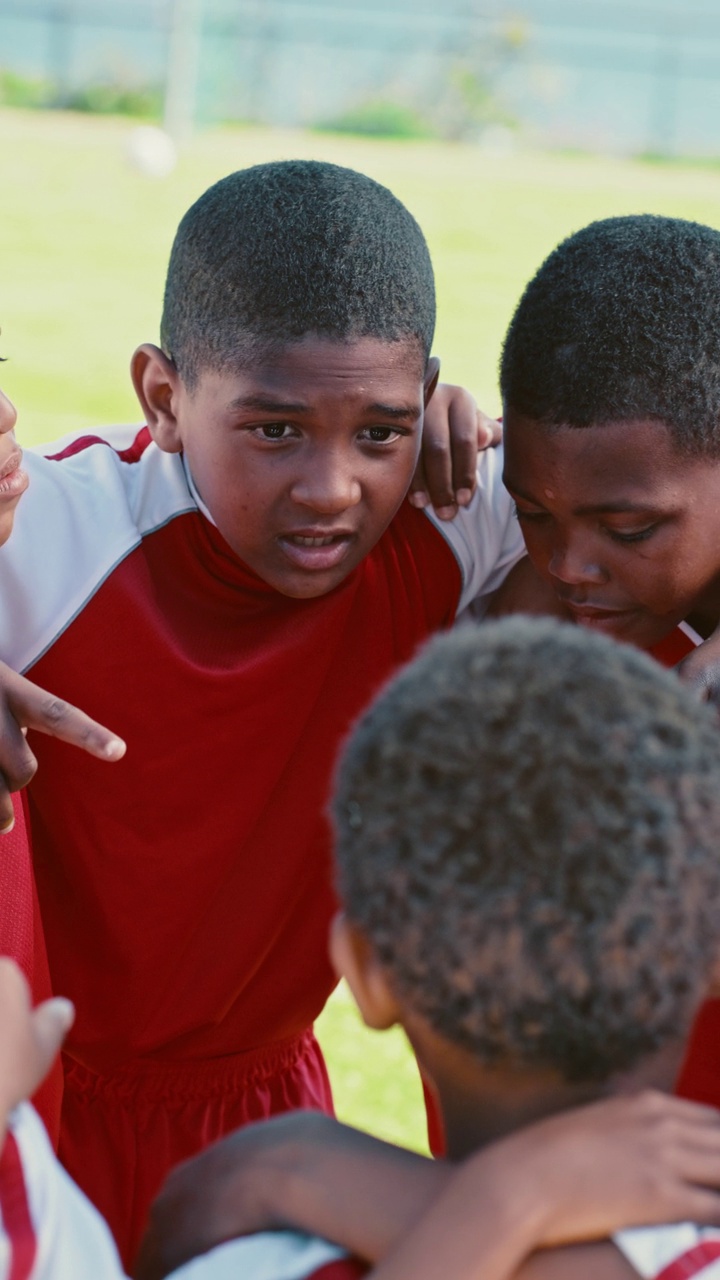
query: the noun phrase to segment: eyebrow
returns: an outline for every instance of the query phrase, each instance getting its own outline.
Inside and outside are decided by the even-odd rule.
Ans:
[[[621,500],[614,502],[604,502],[593,504],[587,504],[573,509],[573,515],[580,516],[598,514],[645,514],[658,511],[657,505],[648,503],[634,503],[628,500]],[[509,478],[504,478],[505,487],[513,494],[534,506],[543,506],[536,498],[524,492],[518,487],[513,484]]]
[[[312,411],[310,406],[304,403],[283,402],[261,394],[239,397],[231,401],[229,407],[233,410],[252,410],[280,414],[306,414]],[[374,403],[364,408],[363,413],[368,416],[377,416],[395,421],[415,421],[421,415],[422,407],[419,403],[412,404],[392,405]]]
[[[277,401],[270,397],[259,394],[252,396],[238,397],[230,402],[230,408],[235,410],[246,409],[271,412],[280,414],[285,413],[308,413],[308,405],[301,403],[294,403]]]

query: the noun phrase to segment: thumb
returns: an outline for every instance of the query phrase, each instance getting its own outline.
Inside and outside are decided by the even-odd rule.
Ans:
[[[75,1009],[71,1001],[61,996],[45,1001],[33,1010],[32,1017],[35,1051],[34,1074],[36,1078],[30,1093],[34,1091],[44,1079],[50,1069],[75,1018]]]

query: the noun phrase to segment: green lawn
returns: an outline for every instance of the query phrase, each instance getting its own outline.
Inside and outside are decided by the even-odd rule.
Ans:
[[[427,233],[438,276],[440,318],[436,347],[448,378],[471,386],[487,409],[497,409],[495,372],[502,335],[524,281],[559,238],[595,218],[616,213],[654,211],[693,218],[720,226],[720,170],[577,157],[526,155],[492,157],[466,145],[395,143],[316,135],[230,129],[204,134],[187,148],[175,173],[164,182],[146,179],[129,167],[124,155],[131,126],[120,120],[0,111],[2,207],[0,213],[0,353],[9,359],[2,371],[3,385],[20,407],[19,437],[27,442],[49,440],[67,431],[111,421],[135,421],[138,415],[126,371],[130,354],[140,341],[157,339],[163,277],[174,229],[185,208],[206,186],[232,169],[272,158],[310,156],[352,165],[388,184],[410,206]],[[362,1030],[348,997],[343,991],[335,996],[320,1022],[341,1115],[382,1135],[422,1147],[424,1130],[419,1081],[401,1035],[373,1035]]]

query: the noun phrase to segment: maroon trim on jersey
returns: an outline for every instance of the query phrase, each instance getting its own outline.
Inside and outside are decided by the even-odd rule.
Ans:
[[[700,1273],[712,1263],[720,1258],[720,1239],[702,1241],[695,1246],[678,1257],[656,1274],[654,1280],[689,1280]]]
[[[368,1274],[369,1266],[358,1258],[354,1257],[346,1257],[333,1260],[310,1274],[305,1280],[358,1280]]]
[[[12,1133],[8,1131],[0,1160],[0,1211],[10,1245],[11,1257],[7,1280],[29,1280],[34,1265],[37,1249],[37,1241],[30,1213],[22,1165],[16,1140]]]
[[[55,454],[47,455],[49,460],[60,461],[75,455],[96,444],[102,444],[112,448],[110,442],[97,435],[78,436],[66,448]],[[149,429],[145,426],[139,430],[132,443],[129,447],[123,450],[116,450],[118,456],[123,462],[134,463],[139,461],[152,439]]]

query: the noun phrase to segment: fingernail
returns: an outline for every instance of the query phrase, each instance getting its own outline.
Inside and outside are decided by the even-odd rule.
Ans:
[[[457,509],[454,504],[447,506],[435,508],[437,517],[443,520],[450,520],[455,516]]]
[[[70,1029],[75,1017],[75,1009],[74,1005],[69,999],[62,997],[54,997],[51,1002],[54,1011],[66,1030]]]
[[[110,760],[115,760],[121,758],[124,754],[126,750],[126,745],[122,739],[114,739],[104,747],[103,752],[104,757]]]
[[[11,833],[15,825],[15,817],[13,816],[5,826],[0,827],[0,835],[6,835]]]
[[[464,507],[468,505],[472,498],[472,490],[464,488],[457,491],[456,497],[458,505]]]
[[[419,509],[425,509],[429,504],[429,497],[424,491],[416,491],[409,494],[408,499],[413,506]]]

